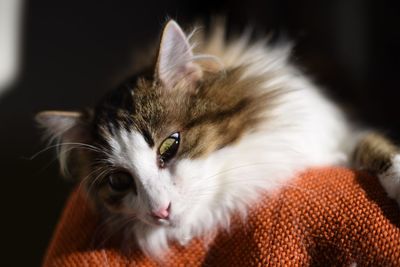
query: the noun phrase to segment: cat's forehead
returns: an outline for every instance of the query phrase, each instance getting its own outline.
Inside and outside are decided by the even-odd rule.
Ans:
[[[247,132],[251,131],[254,125],[258,123],[258,118],[265,105],[265,99],[255,96],[253,91],[257,86],[258,80],[254,79],[244,80],[239,80],[238,69],[220,77],[216,76],[207,77],[199,86],[196,91],[190,91],[185,88],[177,88],[171,90],[155,83],[151,80],[140,78],[134,83],[124,84],[106,96],[96,110],[95,115],[95,133],[101,141],[108,140],[118,134],[121,130],[140,133],[151,146],[158,145],[173,132],[181,132],[183,136],[178,155],[184,157],[197,157],[206,155],[218,149],[234,143]]]
[[[111,91],[100,101],[95,110],[94,121],[95,131],[100,130],[100,132],[108,136],[115,135],[118,131],[122,130],[139,132],[147,138],[152,140],[162,138],[170,132],[176,131],[182,124],[184,110],[186,109],[183,98],[172,94],[167,94],[161,90],[149,80],[140,78],[133,82],[128,82]]]

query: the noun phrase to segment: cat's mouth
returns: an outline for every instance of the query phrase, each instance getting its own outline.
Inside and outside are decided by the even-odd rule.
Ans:
[[[161,219],[153,218],[153,222],[157,225],[162,226],[167,226],[171,225],[171,223],[169,219]]]
[[[169,218],[164,219],[158,218],[155,217],[151,215],[147,215],[142,221],[149,225],[156,226],[175,226],[174,221]]]

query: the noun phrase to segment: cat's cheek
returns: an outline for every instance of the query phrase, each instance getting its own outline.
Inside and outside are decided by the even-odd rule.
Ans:
[[[177,212],[177,208],[179,208],[179,203],[178,205],[175,199],[175,204],[173,208],[172,206],[174,202],[171,202],[171,206],[170,213],[168,219],[168,220],[161,224],[158,224],[168,227],[178,227],[181,225],[183,214],[179,212]]]
[[[171,216],[170,220],[169,221],[169,227],[175,228],[179,228],[181,225],[181,220],[179,216]]]
[[[135,214],[137,209],[134,207],[136,206],[134,201],[132,201],[132,198],[128,195],[121,196],[109,195],[109,196],[103,199],[103,203],[107,210],[112,213],[125,214]]]
[[[180,198],[175,198],[172,203],[171,208],[171,212],[169,217],[170,225],[174,227],[175,226],[183,225],[181,224],[184,222],[185,218],[188,213],[187,207],[184,199]]]
[[[113,213],[120,213],[124,210],[123,205],[123,201],[120,199],[110,197],[105,199],[104,199],[103,203],[104,205],[107,209],[108,210]]]

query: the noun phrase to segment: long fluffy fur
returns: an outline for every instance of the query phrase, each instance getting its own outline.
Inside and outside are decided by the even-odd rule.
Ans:
[[[158,256],[168,248],[168,242],[174,240],[184,244],[194,236],[203,236],[217,227],[228,228],[231,215],[237,211],[244,216],[248,207],[256,200],[261,192],[270,192],[283,186],[297,172],[310,166],[337,164],[346,160],[346,155],[342,152],[341,144],[347,133],[347,128],[340,112],[318,92],[314,86],[288,62],[290,51],[289,47],[270,48],[264,40],[250,44],[247,37],[243,36],[229,42],[222,39],[221,31],[207,40],[195,40],[201,43],[197,48],[197,53],[217,56],[225,68],[246,66],[242,79],[252,76],[257,77],[266,77],[259,89],[265,92],[280,90],[284,92],[277,100],[278,104],[271,110],[265,110],[265,123],[261,123],[255,130],[247,134],[237,143],[208,155],[206,159],[182,160],[177,167],[177,173],[185,177],[185,182],[189,187],[186,201],[201,208],[185,215],[184,223],[178,228],[153,227],[140,222],[134,226],[133,231],[142,249],[149,255]],[[211,198],[216,188],[222,189],[217,198]]]
[[[137,178],[138,195],[128,194],[118,202],[126,209],[115,211],[105,209],[105,215],[112,218],[109,228],[125,226],[123,230],[126,239],[132,238],[146,254],[158,258],[168,249],[169,243],[175,241],[184,244],[194,237],[210,235],[217,228],[228,229],[232,214],[237,213],[245,218],[247,209],[264,193],[271,193],[283,186],[290,186],[290,179],[298,172],[308,167],[347,163],[361,137],[353,133],[343,115],[318,89],[308,78],[289,62],[290,45],[270,46],[266,40],[251,41],[248,34],[226,41],[223,24],[215,24],[213,33],[206,37],[197,32],[186,38],[174,22],[169,27],[167,47],[163,50],[170,54],[175,50],[172,41],[180,41],[179,51],[181,56],[173,54],[163,57],[159,77],[177,79],[167,82],[139,79],[134,90],[122,88],[123,95],[117,89],[111,102],[96,109],[93,121],[86,124],[98,137],[91,148],[94,153],[104,150],[103,157],[95,162],[128,169]],[[389,152],[379,150],[386,167],[380,174],[381,181],[392,197],[400,198],[398,188],[400,163],[397,148],[384,139],[371,138],[356,151],[366,151],[372,155],[357,157],[369,162],[377,162],[376,144],[388,144]],[[181,125],[187,125],[183,132],[187,147],[181,147],[171,171],[156,165],[157,146],[165,137],[167,131],[178,131]],[[41,118],[49,128],[60,130],[51,134],[63,141],[82,142],[83,130],[76,126],[83,121],[71,121],[75,116],[63,117],[70,124],[52,127],[56,121],[61,122],[63,118],[55,120],[46,113]],[[148,214],[168,202],[172,203],[172,215],[177,214],[177,225],[155,225],[148,222]],[[107,197],[109,193],[107,187],[99,183],[98,190]],[[202,88],[197,88],[196,83],[201,75],[206,78]],[[154,140],[149,142],[143,129],[146,125]],[[210,123],[206,109],[210,109],[216,119]],[[96,177],[87,183],[92,185],[100,181],[102,177]],[[67,158],[61,157],[61,166],[65,166]],[[176,69],[185,72],[174,77]],[[164,88],[166,84],[180,89]],[[194,46],[194,51],[185,51]],[[188,118],[194,121],[190,125]],[[68,130],[76,128],[77,132]]]

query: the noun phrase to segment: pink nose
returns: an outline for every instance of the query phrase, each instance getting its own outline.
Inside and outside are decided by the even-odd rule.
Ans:
[[[165,207],[155,211],[152,211],[151,215],[158,219],[168,219],[170,211],[171,203],[170,203]]]

